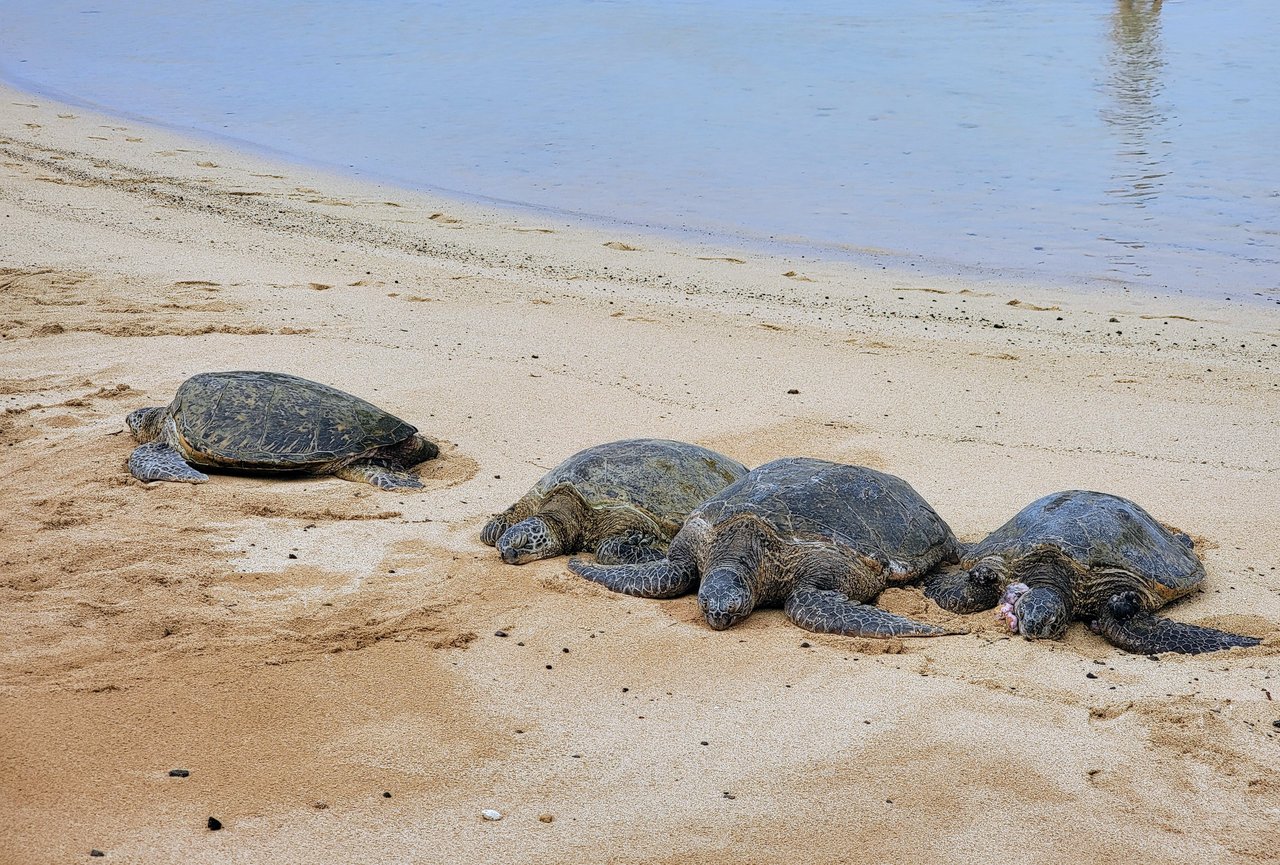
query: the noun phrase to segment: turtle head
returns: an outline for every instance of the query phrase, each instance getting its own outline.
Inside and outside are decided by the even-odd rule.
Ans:
[[[997,609],[997,618],[1003,620],[1012,631],[1031,639],[1055,639],[1061,637],[1071,621],[1071,608],[1059,590],[1050,586],[1032,587],[1020,582],[1009,585],[1000,599]]]
[[[730,567],[722,567],[712,570],[702,581],[698,595],[699,606],[709,626],[716,630],[725,630],[745,618],[754,610],[755,602],[751,589],[747,581],[738,570]]]
[[[559,526],[555,521],[539,516],[534,516],[511,526],[497,540],[496,547],[505,562],[509,564],[522,564],[540,559],[556,556],[567,551]]]
[[[129,413],[126,418],[126,424],[134,438],[139,442],[144,443],[156,439],[161,431],[167,407],[143,407]]]
[[[402,443],[400,456],[404,466],[411,467],[439,456],[439,448],[436,444],[419,434],[415,434]]]
[[[980,563],[971,569],[939,573],[930,577],[925,583],[924,593],[944,609],[956,613],[971,613],[992,608],[998,603],[1000,594],[998,569],[987,563]]]

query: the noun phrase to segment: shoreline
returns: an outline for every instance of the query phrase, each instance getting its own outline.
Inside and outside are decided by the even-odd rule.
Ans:
[[[1041,272],[1033,268],[995,267],[930,257],[906,250],[893,250],[789,236],[777,237],[743,227],[718,229],[659,224],[652,225],[598,213],[562,209],[509,199],[494,198],[466,191],[398,181],[394,178],[305,158],[269,147],[215,132],[192,129],[104,107],[10,73],[0,78],[0,88],[14,96],[26,95],[93,114],[104,122],[126,124],[231,155],[231,159],[246,159],[324,178],[328,184],[380,190],[454,208],[467,207],[495,219],[504,218],[554,224],[589,234],[630,233],[658,246],[729,249],[751,258],[820,263],[858,270],[886,269],[903,279],[947,279],[978,283],[994,281],[1015,294],[1049,284],[1071,293],[1135,295],[1176,299],[1187,297],[1221,304],[1220,289],[1205,293],[1127,280],[1111,276]],[[1224,296],[1227,302],[1256,306],[1280,303],[1280,298],[1247,289]]]
[[[1038,821],[1013,855],[1041,861],[1252,862],[1265,855],[1280,779],[1274,661],[1280,641],[1280,484],[1280,313],[1236,302],[924,275],[598,230],[338,177],[97,115],[0,86],[0,409],[5,536],[0,691],[5,697],[0,860],[61,862],[99,848],[121,862],[290,861],[690,862],[875,860],[985,862],[1017,812]],[[905,477],[970,542],[1046,491],[1084,487],[1123,494],[1194,537],[1209,572],[1205,591],[1169,607],[1170,617],[1264,636],[1259,648],[1155,661],[1117,651],[1078,623],[1055,644],[1010,639],[986,614],[949,617],[912,589],[889,589],[880,603],[896,612],[967,626],[968,636],[882,642],[808,634],[769,610],[724,633],[706,628],[691,597],[656,602],[618,596],[569,574],[562,559],[505,567],[478,540],[479,527],[564,457],[589,444],[642,435],[695,441],[751,464],[801,454],[867,465]],[[122,469],[131,445],[120,431],[127,410],[164,401],[194,371],[272,368],[327,382],[386,407],[441,444],[441,459],[420,467],[428,489],[410,497],[338,480],[217,476],[202,486],[136,484]]]

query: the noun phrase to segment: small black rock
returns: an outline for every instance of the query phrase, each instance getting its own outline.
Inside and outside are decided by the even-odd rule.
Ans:
[[[384,791],[382,794],[383,799],[384,798],[392,798],[392,793],[388,791]]]
[[[1091,679],[1096,679],[1098,678],[1096,674],[1092,672],[1088,672],[1087,674],[1086,672],[1086,678]]]
[[[92,857],[102,857],[106,855],[103,851],[96,849],[91,849],[89,855]]]
[[[297,559],[298,557],[297,555],[293,553],[289,553],[287,557],[287,558],[292,559]]]
[[[810,648],[811,644],[810,643],[806,641],[807,642],[802,642],[800,645],[801,648]]]
[[[792,388],[794,389],[791,389],[787,390],[787,394],[790,395],[797,395],[801,392],[797,389]]]
[[[217,831],[223,828],[222,822],[215,817],[210,816],[207,821],[207,828],[212,831]]]
[[[1280,719],[1277,719],[1272,722],[1273,727],[1280,728]]]
[[[495,631],[494,636],[504,638],[508,636],[507,632],[503,630]]]
[[[169,770],[168,774],[170,777],[183,778],[189,777],[190,773],[189,770],[178,768]]]

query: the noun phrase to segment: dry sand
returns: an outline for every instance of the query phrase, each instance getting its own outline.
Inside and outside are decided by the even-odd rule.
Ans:
[[[1092,291],[919,276],[577,227],[332,177],[0,88],[0,863],[67,863],[102,849],[106,861],[147,863],[1276,862],[1280,813],[1280,571],[1280,312],[1261,302],[1221,304],[1104,286]],[[1208,570],[1207,590],[1170,608],[1175,617],[1266,637],[1258,649],[1156,660],[1119,652],[1077,624],[1061,643],[1012,640],[987,615],[948,617],[911,588],[886,592],[885,607],[971,628],[970,635],[908,642],[812,636],[769,610],[724,633],[707,629],[691,596],[662,603],[614,595],[567,572],[563,559],[508,568],[476,539],[480,526],[565,455],[593,443],[642,434],[698,441],[753,464],[796,453],[861,463],[903,475],[970,541],[1045,492],[1082,486],[1127,495],[1198,538]],[[421,495],[388,493],[335,479],[274,480],[220,475],[204,486],[138,484],[126,475],[125,412],[164,401],[195,371],[238,368],[284,369],[368,396],[444,443]]]

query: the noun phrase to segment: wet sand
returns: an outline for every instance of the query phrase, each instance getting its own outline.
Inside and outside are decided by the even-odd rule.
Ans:
[[[938,278],[594,230],[366,184],[235,152],[0,88],[0,635],[0,862],[71,862],[97,849],[119,862],[946,862],[1269,862],[1280,811],[1279,647],[1280,643],[1280,315],[1264,307],[1115,290],[1085,295],[1059,286]],[[1061,643],[1033,643],[1004,634],[989,615],[949,616],[912,589],[888,590],[880,602],[895,611],[970,628],[968,636],[881,641],[810,635],[768,610],[723,633],[706,628],[691,597],[656,602],[614,595],[569,573],[562,559],[508,568],[478,541],[479,528],[567,454],[593,443],[640,435],[694,440],[754,465],[782,455],[808,455],[868,465],[906,477],[966,540],[976,540],[1033,498],[1060,488],[1090,488],[1126,495],[1195,537],[1209,572],[1205,591],[1169,608],[1173,617],[1265,637],[1262,647],[1204,656],[1148,658],[1121,653],[1077,623]],[[343,387],[400,414],[443,445],[420,494],[389,493],[339,480],[216,476],[206,485],[139,484],[125,473],[127,410],[167,402],[179,382],[199,370],[280,369]]]

